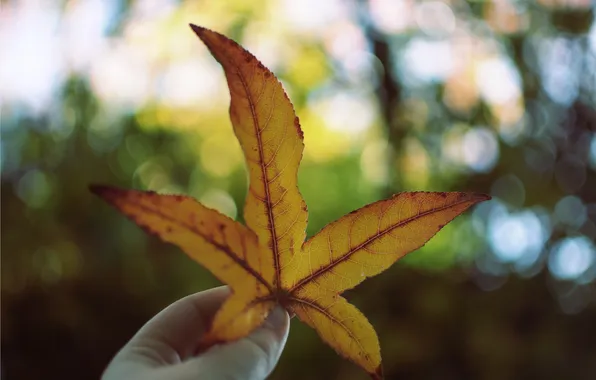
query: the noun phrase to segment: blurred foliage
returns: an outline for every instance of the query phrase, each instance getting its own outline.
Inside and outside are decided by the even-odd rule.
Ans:
[[[12,379],[97,378],[113,354],[151,315],[180,297],[218,284],[214,278],[176,249],[149,236],[86,192],[89,182],[189,194],[239,220],[247,186],[242,155],[229,124],[227,87],[220,69],[187,28],[188,21],[214,29],[240,41],[279,76],[296,108],[305,133],[305,156],[299,175],[300,188],[309,207],[309,236],[328,222],[363,205],[401,190],[455,190],[488,192],[495,198],[447,227],[434,240],[384,274],[349,292],[348,297],[368,316],[379,333],[388,378],[474,378],[593,379],[596,375],[595,284],[596,266],[596,25],[590,0],[417,1],[413,0],[253,1],[118,1],[70,0],[57,7],[41,2],[3,2],[0,42],[7,54],[0,64],[1,112],[2,376]],[[362,375],[349,363],[330,353],[312,331],[294,322],[288,345],[273,378],[357,378]]]

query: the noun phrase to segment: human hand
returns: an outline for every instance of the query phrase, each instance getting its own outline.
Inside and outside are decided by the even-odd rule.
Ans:
[[[102,376],[102,380],[167,380],[225,379],[252,380],[263,379],[268,376],[275,366],[284,347],[289,330],[289,318],[287,312],[278,306],[270,314],[265,323],[246,338],[227,344],[213,347],[200,355],[193,357],[201,337],[205,333],[209,323],[218,309],[230,292],[229,287],[219,287],[188,296],[174,303],[159,313],[142,327],[137,333],[118,353],[113,359]]]

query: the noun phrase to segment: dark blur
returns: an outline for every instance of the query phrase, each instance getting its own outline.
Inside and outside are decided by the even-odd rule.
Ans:
[[[380,336],[385,372],[389,379],[596,379],[596,26],[593,0],[418,1],[414,0],[268,0],[238,1],[117,0],[39,1],[1,1],[0,27],[1,159],[2,338],[1,375],[3,379],[97,379],[111,357],[146,320],[177,298],[218,285],[216,279],[176,248],[151,237],[87,191],[90,182],[187,194],[240,220],[247,185],[242,155],[229,123],[227,87],[221,69],[188,28],[189,21],[221,32],[242,43],[281,78],[302,122],[306,145],[299,181],[310,212],[308,235],[345,213],[396,192],[409,190],[474,191],[489,193],[494,197],[450,224],[427,245],[345,295],[366,314]],[[311,330],[294,319],[288,344],[272,379],[363,379],[366,374],[331,351]]]

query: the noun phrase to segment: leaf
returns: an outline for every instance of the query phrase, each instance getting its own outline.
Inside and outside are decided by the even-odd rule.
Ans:
[[[365,278],[373,276],[385,270],[397,260],[412,251],[419,248],[439,231],[442,227],[475,203],[486,199],[486,195],[460,193],[456,192],[448,193],[412,192],[396,195],[390,199],[379,201],[355,211],[326,226],[316,235],[304,244],[303,249],[297,256],[293,270],[295,277],[289,288],[291,293],[303,294],[313,287],[322,288],[331,292],[340,293],[361,283]]]
[[[256,233],[262,246],[268,248],[273,258],[275,273],[274,286],[279,285],[285,268],[291,260],[293,253],[299,250],[304,240],[307,221],[306,205],[297,187],[297,173],[303,150],[303,134],[291,103],[281,85],[274,75],[253,56],[234,42],[221,35],[205,29],[191,25],[196,34],[200,37],[224,69],[231,96],[230,115],[234,131],[243,149],[249,172],[249,189],[244,210],[244,218],[248,227]]]
[[[382,378],[382,373],[380,349],[377,336],[375,330],[365,317],[357,308],[350,304],[342,297],[336,294],[321,292],[315,299],[302,296],[292,298],[290,309],[303,321],[317,331],[321,338],[339,353],[362,367],[374,377]]]
[[[233,293],[217,313],[207,334],[200,342],[201,349],[208,349],[215,344],[228,342],[244,337],[261,324],[275,305],[279,304],[316,330],[320,337],[340,354],[358,364],[374,378],[382,377],[380,347],[376,333],[362,313],[340,296],[342,292],[385,270],[401,257],[423,245],[447,223],[473,205],[491,197],[481,194],[426,192],[402,193],[359,209],[328,225],[305,243],[307,208],[297,186],[297,172],[304,148],[302,131],[292,105],[277,78],[253,56],[236,43],[213,31],[192,25],[193,30],[223,67],[231,95],[230,115],[233,127],[246,159],[250,184],[244,210],[245,226],[224,216],[189,197],[120,189],[104,186],[91,186],[92,191],[110,203],[146,230],[177,246],[231,287]]]

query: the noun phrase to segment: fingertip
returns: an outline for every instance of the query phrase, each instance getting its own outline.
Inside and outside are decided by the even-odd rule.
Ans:
[[[276,306],[271,312],[263,324],[247,337],[231,343],[215,346],[193,360],[192,366],[201,374],[211,374],[216,373],[222,377],[227,378],[260,379],[265,378],[273,371],[286,344],[290,324],[288,314],[281,306]]]
[[[187,296],[171,304],[146,323],[123,349],[124,352],[138,351],[138,347],[145,348],[149,347],[161,361],[170,364],[175,364],[178,360],[188,358],[195,352],[197,344],[208,329],[214,315],[231,292],[228,286],[222,286]]]
[[[289,328],[289,323],[290,319],[288,314],[286,310],[281,306],[277,305],[270,313],[265,322],[263,327],[268,328],[275,333],[278,339],[285,339],[287,336]]]

